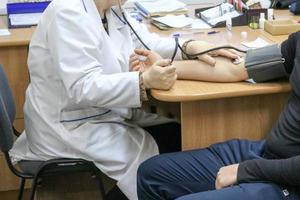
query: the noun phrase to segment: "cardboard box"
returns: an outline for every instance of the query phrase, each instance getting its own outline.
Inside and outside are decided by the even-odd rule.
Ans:
[[[266,21],[264,27],[265,31],[266,31],[272,35],[287,35],[289,34],[297,31],[300,30],[300,25],[297,21],[289,19],[285,19],[287,20],[278,20]]]

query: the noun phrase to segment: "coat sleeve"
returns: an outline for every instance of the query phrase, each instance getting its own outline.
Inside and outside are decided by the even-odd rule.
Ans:
[[[95,23],[91,23],[92,19],[87,13],[83,11],[65,8],[61,8],[57,10],[53,18],[50,22],[47,28],[47,38],[50,52],[53,57],[53,63],[59,79],[61,80],[67,94],[71,101],[77,105],[84,106],[92,106],[121,108],[140,107],[139,82],[138,72],[123,72],[111,74],[107,74],[103,73],[103,64],[100,59],[111,59],[109,54],[103,55],[103,39],[100,30],[97,26],[95,28]],[[119,62],[109,62],[117,64]],[[104,67],[109,68],[109,66]]]
[[[238,174],[238,183],[247,182],[271,182],[284,185],[300,186],[300,175],[299,171],[300,167],[300,156],[297,156],[286,159],[270,160],[265,159],[261,159],[249,160],[244,162],[239,165]]]
[[[170,59],[175,49],[175,39],[170,36],[168,37],[162,37],[155,33],[150,33],[148,29],[144,23],[139,23],[139,22],[128,15],[126,15],[128,20],[133,27],[134,29],[141,38],[146,45],[152,50],[160,54],[163,58],[168,59]],[[132,30],[131,33],[135,47],[136,48],[144,48],[140,41],[138,39],[134,34]],[[176,60],[180,60],[182,59],[181,52],[178,48],[178,50],[175,58]],[[181,45],[185,41],[179,40],[179,44]]]

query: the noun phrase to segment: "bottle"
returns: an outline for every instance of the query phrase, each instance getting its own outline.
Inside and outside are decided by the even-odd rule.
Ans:
[[[267,16],[268,14],[267,18],[269,21],[274,20],[274,18],[273,9],[268,9],[267,12]]]
[[[260,29],[264,29],[265,17],[265,13],[260,13],[259,26]]]
[[[226,27],[228,31],[231,31],[232,29],[232,21],[231,17],[230,17],[226,19]]]

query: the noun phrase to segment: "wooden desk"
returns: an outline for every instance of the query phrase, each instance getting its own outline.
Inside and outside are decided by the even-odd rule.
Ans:
[[[180,80],[175,83],[173,88],[169,91],[152,90],[153,97],[161,101],[174,102],[180,102],[182,133],[182,140],[183,150],[191,149],[208,146],[213,143],[227,140],[233,138],[241,138],[257,140],[263,138],[277,119],[286,101],[291,86],[286,82],[262,84],[238,83],[211,83],[196,81],[188,81]]]

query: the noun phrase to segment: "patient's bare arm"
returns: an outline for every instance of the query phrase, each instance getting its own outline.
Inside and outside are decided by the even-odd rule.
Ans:
[[[227,58],[223,57],[214,57],[215,61],[216,61],[214,66],[208,64],[200,60],[192,60],[174,61],[173,64],[176,68],[177,76],[178,74],[178,79],[197,80],[215,82],[233,82],[242,81],[248,79],[248,75],[246,70],[244,67],[244,61],[239,64],[233,64],[231,60]],[[143,71],[150,67],[155,62],[162,58],[158,54],[152,51],[142,50],[135,50],[135,54],[131,55],[129,61],[130,67],[130,71]],[[145,61],[140,61],[138,57],[141,55],[147,58]]]
[[[248,75],[246,70],[244,66],[244,61],[239,64],[233,64],[231,60],[221,57],[216,57],[216,63],[214,67],[202,61],[198,60],[194,60],[174,61],[174,66],[175,64],[177,75],[178,73],[178,79],[199,80],[203,81],[218,82],[235,82],[242,81],[248,79]]]

